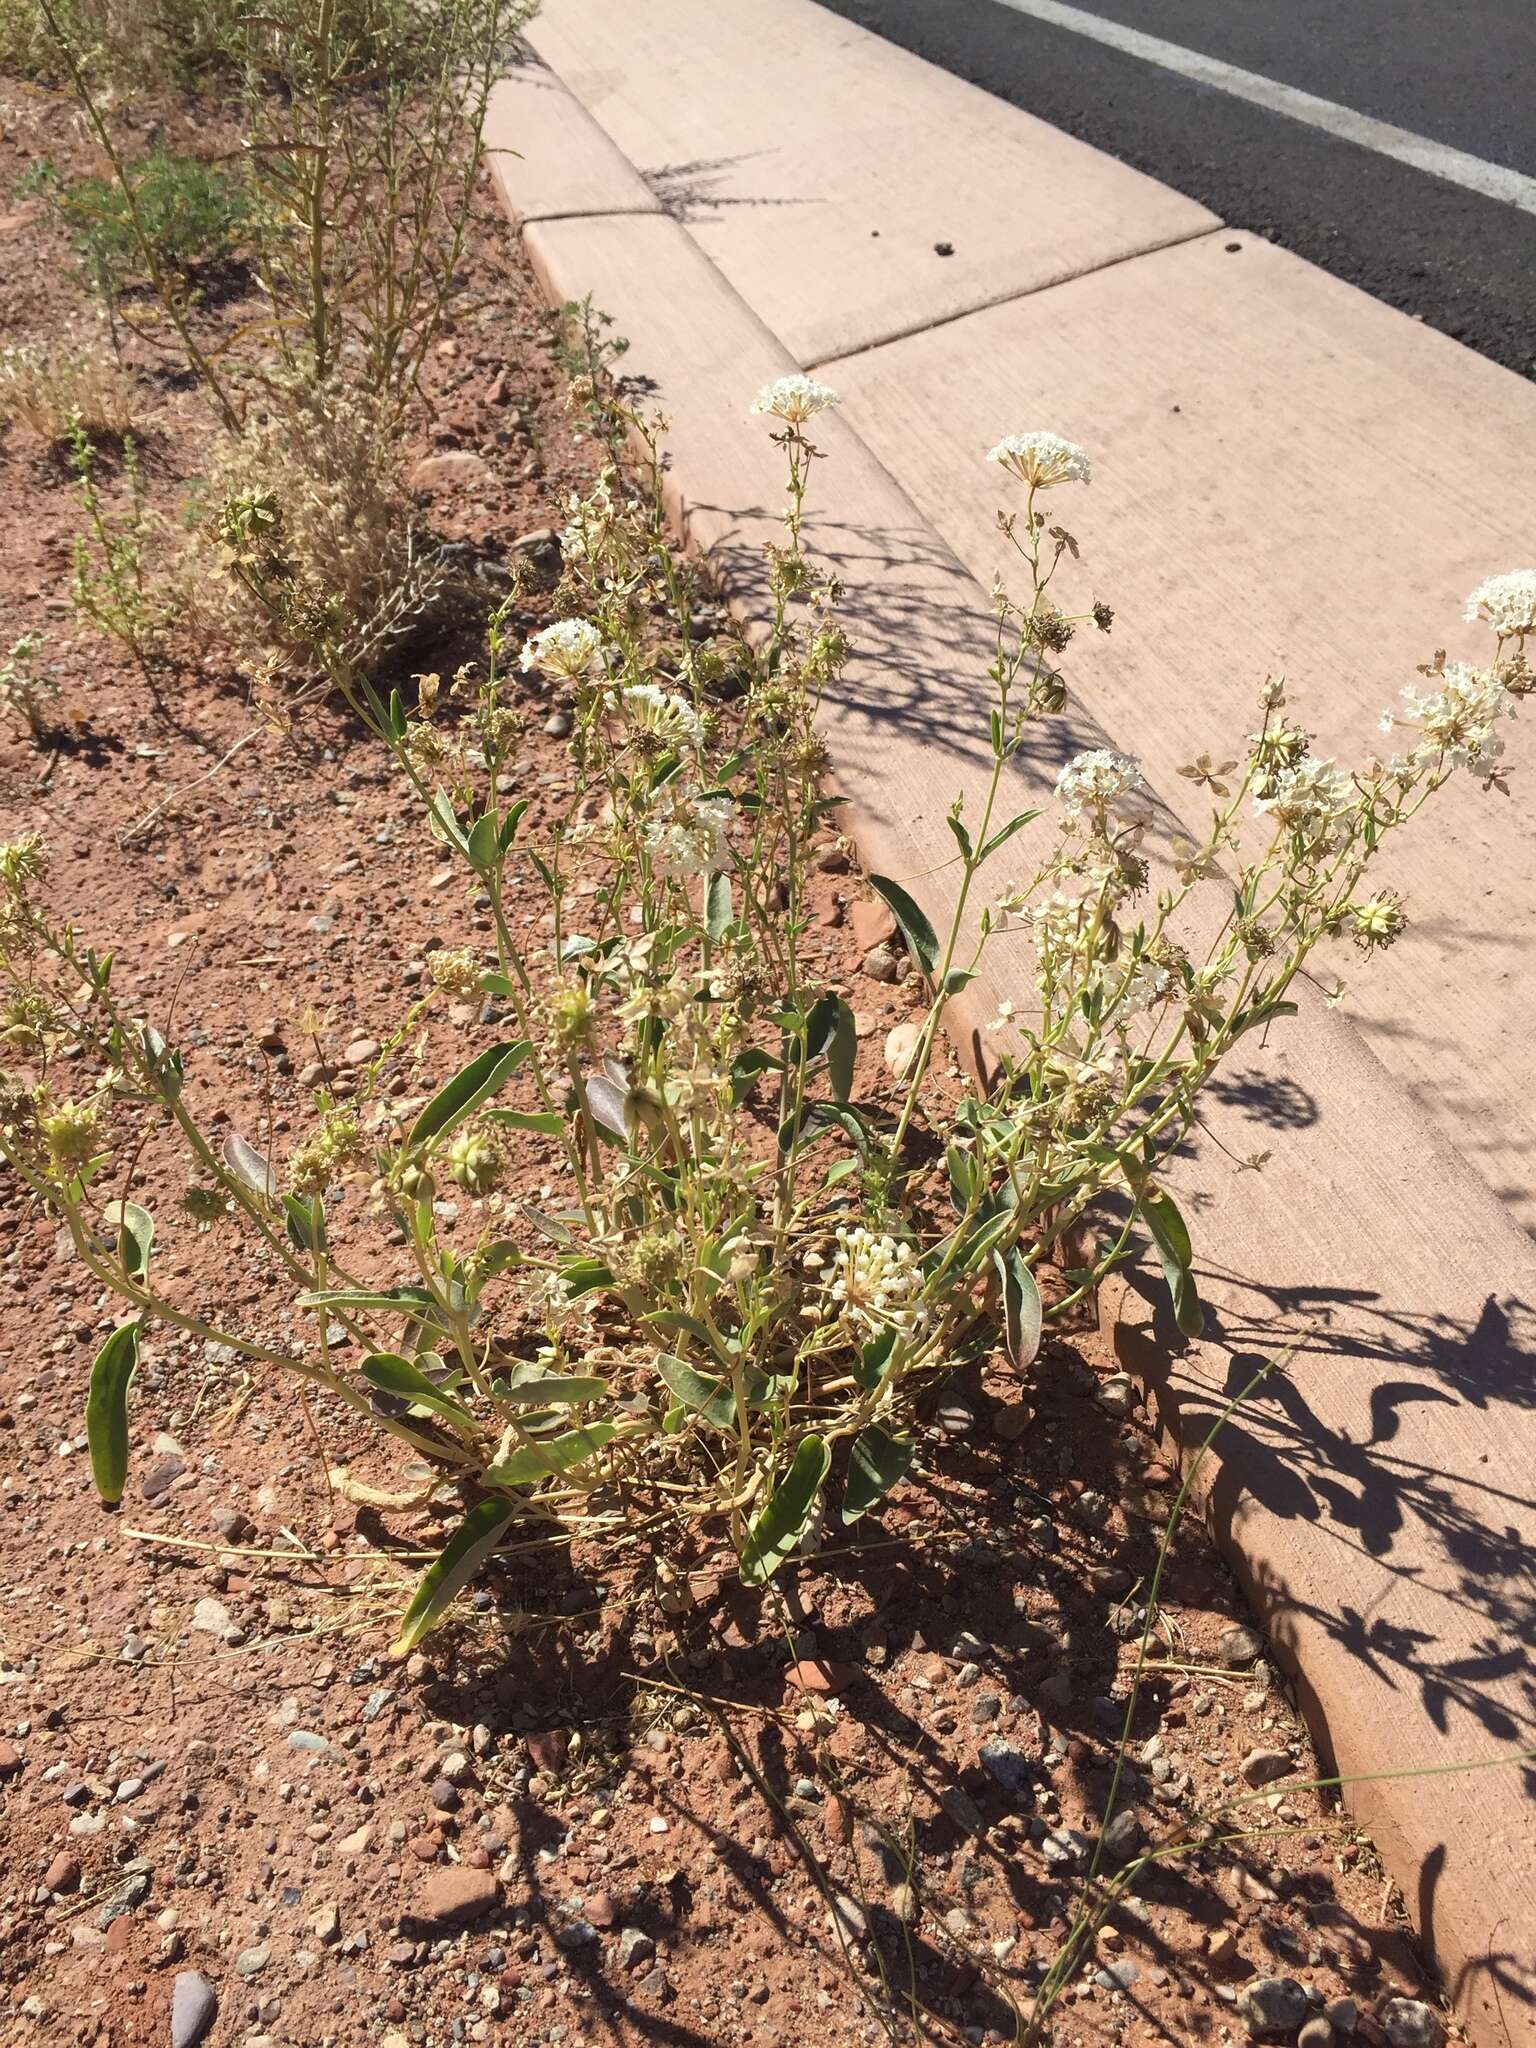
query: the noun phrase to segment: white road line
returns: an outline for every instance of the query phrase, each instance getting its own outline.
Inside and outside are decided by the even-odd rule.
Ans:
[[[1317,128],[1465,188],[1536,214],[1536,179],[1482,159],[1314,95],[1057,0],[999,0],[1014,11],[1095,40],[1147,62]]]

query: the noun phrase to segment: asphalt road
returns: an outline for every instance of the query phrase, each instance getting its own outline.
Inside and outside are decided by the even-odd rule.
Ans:
[[[991,0],[822,0],[835,11],[1208,204],[1229,223],[1282,245],[1525,375],[1536,378],[1536,215],[1078,33]],[[1515,172],[1536,178],[1536,0],[1075,0],[1085,11]]]

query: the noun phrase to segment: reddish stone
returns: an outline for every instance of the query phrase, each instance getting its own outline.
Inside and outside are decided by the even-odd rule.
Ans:
[[[898,932],[895,918],[883,902],[875,899],[861,899],[852,903],[849,910],[849,920],[856,944],[861,952],[866,953],[876,945],[889,942]]]
[[[806,1693],[825,1696],[835,1694],[858,1679],[861,1674],[855,1666],[822,1659],[804,1659],[789,1668],[786,1674],[787,1683],[792,1687]]]
[[[612,1896],[605,1892],[595,1892],[588,1897],[585,1904],[585,1918],[594,1926],[600,1929],[607,1929],[613,1926],[618,1916],[618,1908]]]
[[[59,1894],[75,1890],[80,1881],[81,1871],[78,1861],[68,1851],[60,1851],[52,1860],[43,1878],[43,1884],[50,1893]]]
[[[569,1749],[569,1736],[563,1729],[533,1732],[526,1738],[529,1758],[538,1770],[548,1773],[558,1773],[563,1767]]]
[[[401,1924],[407,1934],[419,1931],[429,1935],[477,1921],[494,1909],[500,1898],[499,1885],[493,1873],[461,1864],[446,1866],[433,1872],[424,1883],[416,1913]]]
[[[12,1742],[0,1738],[0,1779],[8,1778],[16,1774],[22,1767],[22,1757]]]

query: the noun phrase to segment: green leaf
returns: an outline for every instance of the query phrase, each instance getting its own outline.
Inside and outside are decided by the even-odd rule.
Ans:
[[[984,841],[978,860],[978,865],[1005,843],[1020,830],[1041,814],[1038,809],[1019,814]]]
[[[236,1178],[253,1191],[268,1199],[276,1193],[275,1177],[270,1163],[236,1132],[231,1131],[226,1136],[221,1149],[222,1162]]]
[[[287,1234],[298,1250],[317,1254],[326,1248],[326,1223],[323,1202],[320,1196],[302,1197],[286,1192],[282,1198],[285,1213]]]
[[[870,885],[885,902],[895,918],[910,951],[928,974],[935,970],[939,957],[939,944],[929,920],[911,896],[894,881],[872,873],[868,878]]]
[[[129,1449],[127,1394],[138,1361],[139,1319],[115,1328],[100,1349],[91,1369],[86,1407],[86,1425],[93,1479],[101,1500],[111,1506],[120,1502],[126,1484]]]
[[[372,1353],[365,1358],[360,1369],[362,1378],[375,1389],[406,1400],[444,1418],[459,1428],[472,1431],[476,1426],[473,1415],[443,1391],[415,1362],[395,1353]]]
[[[605,1397],[610,1391],[610,1382],[602,1377],[569,1375],[543,1375],[500,1385],[496,1389],[499,1400],[515,1405],[571,1406],[584,1404]]]
[[[733,1103],[739,1107],[759,1077],[766,1072],[783,1070],[783,1062],[759,1048],[749,1047],[736,1057],[731,1070]]]
[[[750,1527],[741,1554],[741,1578],[748,1584],[765,1584],[800,1543],[807,1529],[830,1464],[830,1450],[821,1435],[807,1434],[800,1442],[791,1465]]]
[[[962,856],[967,861],[971,861],[973,854],[973,845],[968,831],[958,814],[952,811],[947,816],[946,822],[955,838]]]
[[[878,1425],[871,1425],[860,1433],[851,1447],[842,1518],[847,1525],[856,1522],[904,1477],[912,1464],[916,1448],[913,1440],[894,1437]]]
[[[515,840],[517,831],[523,817],[527,811],[531,800],[525,797],[517,800],[510,806],[502,820],[499,835],[500,850],[504,854],[509,851]]]
[[[1203,1328],[1203,1311],[1192,1272],[1192,1246],[1189,1231],[1173,1199],[1163,1191],[1144,1184],[1137,1192],[1137,1207],[1148,1227],[1161,1262],[1171,1298],[1177,1329],[1187,1338],[1198,1338]]]
[[[407,1140],[407,1149],[416,1149],[447,1134],[494,1094],[533,1052],[527,1040],[494,1044],[471,1061],[428,1103],[415,1122]]]
[[[495,868],[501,849],[498,822],[493,812],[487,811],[475,820],[468,833],[467,844],[468,857],[472,865],[483,873]]]
[[[528,1112],[508,1110],[493,1110],[486,1113],[486,1121],[508,1128],[549,1136],[560,1136],[566,1128],[566,1118],[557,1111]]]
[[[106,1222],[117,1230],[117,1255],[130,1279],[141,1282],[146,1278],[155,1226],[150,1213],[140,1205],[129,1201],[114,1201],[107,1204],[104,1212]]]
[[[734,1428],[736,1421],[736,1403],[733,1389],[727,1381],[702,1375],[675,1355],[663,1353],[657,1356],[657,1370],[665,1385],[682,1407],[700,1415],[713,1426],[722,1430]]]
[[[616,1424],[596,1423],[586,1427],[571,1430],[547,1441],[520,1447],[505,1460],[489,1468],[484,1475],[486,1483],[501,1486],[525,1485],[569,1471],[599,1451],[616,1434]]]
[[[993,1262],[1001,1278],[1006,1340],[1010,1355],[1016,1367],[1022,1370],[1037,1356],[1041,1340],[1042,1305],[1037,1283],[1018,1246],[1014,1245],[1007,1252],[993,1251]]]
[[[425,1571],[401,1623],[400,1631],[389,1652],[396,1659],[405,1657],[440,1620],[460,1590],[475,1577],[494,1552],[519,1509],[499,1499],[489,1499],[471,1510],[436,1560]]]
[[[419,1320],[441,1322],[442,1311],[430,1293],[421,1287],[403,1286],[391,1289],[324,1289],[298,1296],[297,1306],[308,1309],[338,1309],[362,1312],[376,1311],[397,1312]]]
[[[560,1275],[565,1287],[567,1300],[573,1301],[591,1292],[613,1285],[613,1275],[609,1265],[599,1260],[584,1258],[560,1268]]]
[[[469,853],[468,840],[460,824],[450,797],[445,790],[439,789],[435,794],[429,807],[429,823],[435,835],[450,845],[467,858]]]
[[[722,871],[710,874],[706,891],[705,920],[707,934],[712,941],[719,941],[729,926],[733,917],[732,894],[728,875]]]
[[[899,1332],[892,1326],[878,1332],[863,1345],[853,1375],[859,1385],[867,1391],[873,1391],[879,1384],[893,1351]]]

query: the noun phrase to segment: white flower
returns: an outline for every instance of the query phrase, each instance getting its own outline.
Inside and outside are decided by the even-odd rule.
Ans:
[[[703,743],[703,728],[698,714],[685,699],[652,683],[644,683],[625,688],[620,695],[621,710],[632,727],[675,746],[685,746],[696,749]]]
[[[1264,795],[1254,795],[1254,809],[1273,818],[1276,823],[1311,838],[1331,837],[1349,808],[1354,793],[1350,781],[1331,760],[1307,758],[1274,771]]]
[[[1082,753],[1066,764],[1059,772],[1056,783],[1056,794],[1069,816],[1078,816],[1086,806],[1101,812],[1122,797],[1143,788],[1139,763],[1133,758],[1105,748]]]
[[[792,425],[800,425],[821,411],[839,405],[839,395],[815,378],[802,373],[794,373],[763,386],[749,409],[754,414],[771,414]]]
[[[576,681],[595,675],[602,666],[602,635],[588,622],[577,618],[554,622],[531,636],[522,650],[520,665],[525,672],[539,671],[552,678]]]
[[[1441,689],[1421,696],[1410,687],[1403,692],[1405,711],[1401,722],[1417,726],[1421,737],[1415,756],[1421,766],[1432,766],[1443,757],[1452,765],[1490,772],[1504,750],[1503,737],[1493,728],[1511,708],[1511,697],[1495,673],[1451,662],[1438,677]]]
[[[1038,430],[1004,437],[990,450],[986,459],[999,464],[1026,484],[1043,488],[1066,482],[1090,482],[1091,466],[1086,452],[1078,445],[1053,432]]]
[[[728,798],[689,793],[668,801],[646,825],[645,844],[657,873],[674,880],[720,872],[729,865],[727,834],[735,809]]]
[[[998,1032],[1010,1027],[1015,1014],[1016,1006],[1012,999],[1004,998],[999,1000],[995,1017],[986,1028],[992,1032]]]
[[[1464,616],[1469,621],[1484,620],[1500,637],[1519,636],[1536,632],[1536,569],[1522,569],[1487,578],[1468,597]]]
[[[1116,1028],[1123,1028],[1132,1018],[1149,1010],[1166,997],[1171,981],[1169,970],[1144,958],[1137,962],[1111,1007],[1111,1019]]]
[[[861,1226],[837,1230],[832,1279],[828,1287],[829,1298],[838,1304],[838,1319],[860,1336],[875,1336],[895,1322],[917,1330],[927,1318],[918,1300],[924,1280],[912,1246],[886,1235],[878,1235]]]

